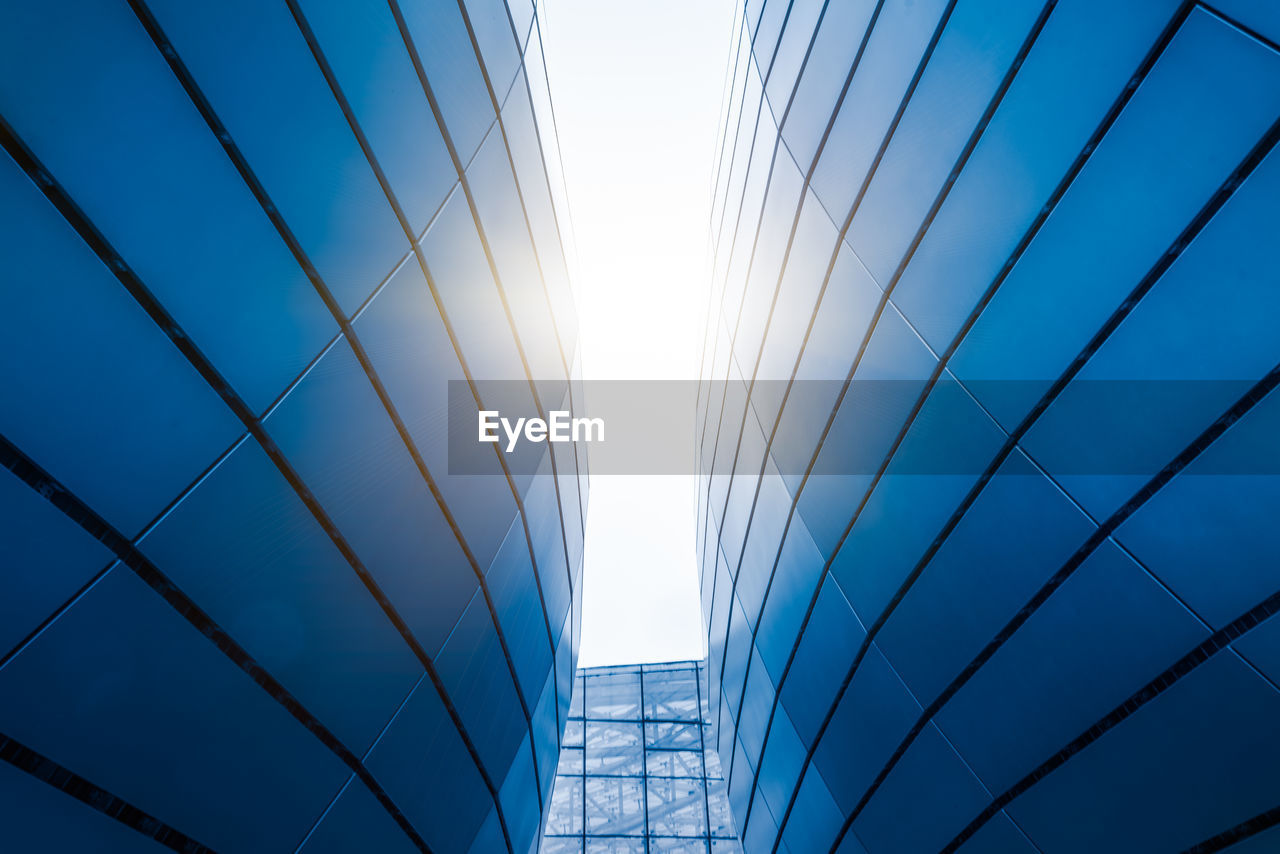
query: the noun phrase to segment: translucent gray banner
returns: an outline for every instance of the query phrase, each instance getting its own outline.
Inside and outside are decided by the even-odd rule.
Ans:
[[[750,389],[742,382],[642,381],[539,382],[511,381],[449,382],[449,475],[549,475],[548,450],[586,453],[592,474],[660,475],[717,474],[870,475],[882,470],[903,475],[969,475],[984,472],[1012,432],[1027,424],[1018,447],[1038,465],[1053,475],[1155,475],[1190,446],[1254,385],[1249,380],[1079,380],[1047,397],[1053,382],[1028,380],[891,380],[756,382]],[[1265,404],[1203,448],[1189,474],[1280,475],[1280,412]]]

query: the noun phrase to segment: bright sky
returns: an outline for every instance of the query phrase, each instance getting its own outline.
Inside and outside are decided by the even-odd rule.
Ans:
[[[649,0],[641,5],[620,0],[542,0],[542,30],[578,249],[576,283],[585,379],[697,379],[705,321],[709,187],[734,5],[733,0]],[[592,475],[586,536],[583,629],[579,666],[700,658],[704,647],[695,559],[697,505],[693,477]]]

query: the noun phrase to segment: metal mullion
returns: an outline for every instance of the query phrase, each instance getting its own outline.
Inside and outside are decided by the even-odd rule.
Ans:
[[[644,847],[646,854],[650,851],[649,841],[650,831],[648,801],[648,777],[646,723],[646,699],[644,685],[644,667],[641,666],[638,673],[640,702],[639,708],[640,726],[640,744],[642,763],[642,796],[644,825],[643,829]]]
[[[700,755],[700,761],[702,769],[702,781],[704,816],[707,852],[710,854],[711,846],[711,832],[709,814],[709,783],[707,775],[705,754],[706,750],[705,737],[705,728],[707,723],[703,716],[701,685],[702,680],[701,665],[695,664],[695,678],[698,701],[699,717],[698,731],[701,746]]]
[[[44,784],[78,801],[109,819],[117,822],[165,847],[188,854],[213,854],[213,850],[124,799],[82,777],[63,765],[0,732],[0,759]]]

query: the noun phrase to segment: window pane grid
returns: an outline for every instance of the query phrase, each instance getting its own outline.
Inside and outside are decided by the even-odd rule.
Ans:
[[[544,854],[600,852],[635,852],[639,854],[722,854],[740,851],[717,755],[707,739],[706,675],[701,662],[673,663],[585,670],[578,673],[554,785],[552,803],[540,851]]]

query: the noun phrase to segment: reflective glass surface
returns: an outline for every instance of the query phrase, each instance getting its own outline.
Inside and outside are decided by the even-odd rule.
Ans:
[[[567,748],[561,751],[551,807],[540,850],[544,854],[567,852],[671,852],[701,854],[740,852],[717,754],[707,740],[706,665],[700,662],[669,663],[595,668],[579,671],[574,680],[573,704],[566,728],[565,744],[585,742],[585,749]]]
[[[1103,0],[917,0],[913,2],[751,0],[741,7],[726,85],[710,219],[712,295],[694,445],[700,456],[697,545],[708,654],[708,741],[724,764],[722,789],[748,853],[1087,852],[1272,849],[1280,809],[1280,778],[1271,771],[1280,732],[1262,722],[1280,700],[1279,456],[1273,436],[1280,419],[1275,226],[1280,213],[1280,14],[1259,0],[1110,2]],[[907,390],[898,401],[868,393],[883,380]],[[682,781],[676,744],[661,766]],[[662,802],[679,803],[680,783],[665,783]],[[827,380],[828,392],[807,393],[810,380]]]
[[[599,735],[599,745],[632,746],[626,761],[584,749],[584,726],[565,730],[579,638],[587,457],[565,450],[514,485],[493,456],[493,477],[450,476],[445,418],[448,383],[492,375],[563,384],[581,367],[566,249],[572,238],[559,168],[535,4],[529,0],[301,0],[285,3],[79,2],[0,7],[0,284],[8,330],[0,342],[0,803],[6,804],[0,850],[395,852],[524,852],[537,843],[566,734],[563,767],[612,774],[619,788],[644,767],[639,691],[618,690],[614,717],[627,730]],[[644,792],[618,792],[636,829],[644,827]]]

